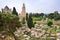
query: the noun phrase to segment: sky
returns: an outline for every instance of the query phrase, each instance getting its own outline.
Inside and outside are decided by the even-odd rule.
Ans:
[[[5,7],[6,5],[12,10],[14,6],[19,14],[20,13],[21,13],[23,3],[25,3],[26,11],[26,12],[31,13],[29,12],[36,13],[50,13],[56,11],[60,12],[60,0],[0,0],[0,12],[1,10],[1,9]]]

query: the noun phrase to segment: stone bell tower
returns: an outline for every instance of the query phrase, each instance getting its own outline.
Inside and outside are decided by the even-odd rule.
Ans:
[[[26,17],[26,13],[25,4],[23,2],[22,10],[20,14],[19,15],[20,21],[22,21],[24,17],[25,19]]]
[[[23,18],[27,17],[26,16],[26,13],[25,4],[23,3],[21,14],[20,16]]]

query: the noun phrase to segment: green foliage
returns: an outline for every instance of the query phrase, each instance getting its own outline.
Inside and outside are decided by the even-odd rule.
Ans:
[[[51,19],[55,18],[54,17],[54,13],[50,13],[49,15],[48,13],[48,18]]]
[[[58,11],[54,11],[54,13],[52,13],[48,14],[48,18],[51,19],[60,20],[60,13],[59,15]]]
[[[29,18],[27,15],[28,20],[27,18],[27,24],[30,29],[33,27],[34,27],[34,26],[31,14],[30,13]]]
[[[50,37],[46,37],[46,40],[50,40]]]
[[[1,10],[0,12],[1,14]]]
[[[13,7],[13,9],[12,14],[17,15],[18,15],[18,14],[15,7]]]
[[[47,23],[48,26],[50,26],[54,23],[52,21],[48,20]]]
[[[33,21],[40,21],[44,18],[40,17],[32,17],[33,19]]]
[[[56,20],[60,20],[60,13],[59,15],[58,11],[54,11],[54,13],[45,14],[43,13],[31,13],[32,18],[33,16],[33,21],[39,21],[43,19],[45,20],[47,18]],[[39,19],[39,17],[40,17],[40,18]]]
[[[28,20],[28,13],[26,13],[26,20]]]
[[[31,13],[32,15],[32,17],[42,17],[46,14],[42,13]]]
[[[51,31],[52,34],[55,34],[56,32],[55,28],[54,30],[53,28]]]
[[[44,13],[40,13],[40,16],[43,17],[44,15]]]
[[[16,28],[18,28],[21,27],[21,25],[19,21],[19,19],[18,16],[12,14],[8,14],[8,13],[5,14],[5,13],[1,13],[0,15],[1,17],[0,17],[0,31],[5,31],[9,33],[9,32],[13,32],[16,31]],[[10,31],[8,32],[8,31]]]
[[[60,16],[57,10],[56,12],[55,10],[54,14],[54,18],[55,20],[59,20],[60,18]]]

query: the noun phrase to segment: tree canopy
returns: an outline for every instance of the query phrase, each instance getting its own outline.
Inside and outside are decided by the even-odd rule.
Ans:
[[[7,12],[7,14],[3,13],[0,13],[0,32],[3,32],[3,33],[1,34],[5,34],[5,33],[9,35],[13,35],[15,38],[14,32],[17,30],[15,29],[21,27],[21,24],[20,24],[18,16],[12,14],[8,14]],[[6,31],[4,32],[2,31]]]

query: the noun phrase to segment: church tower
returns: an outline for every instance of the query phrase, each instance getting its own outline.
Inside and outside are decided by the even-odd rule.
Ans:
[[[27,17],[26,16],[26,13],[25,4],[23,3],[21,14],[20,16],[23,18]]]
[[[23,21],[21,20],[26,19],[26,13],[25,4],[23,2],[22,10],[20,14],[19,15],[20,21]]]

